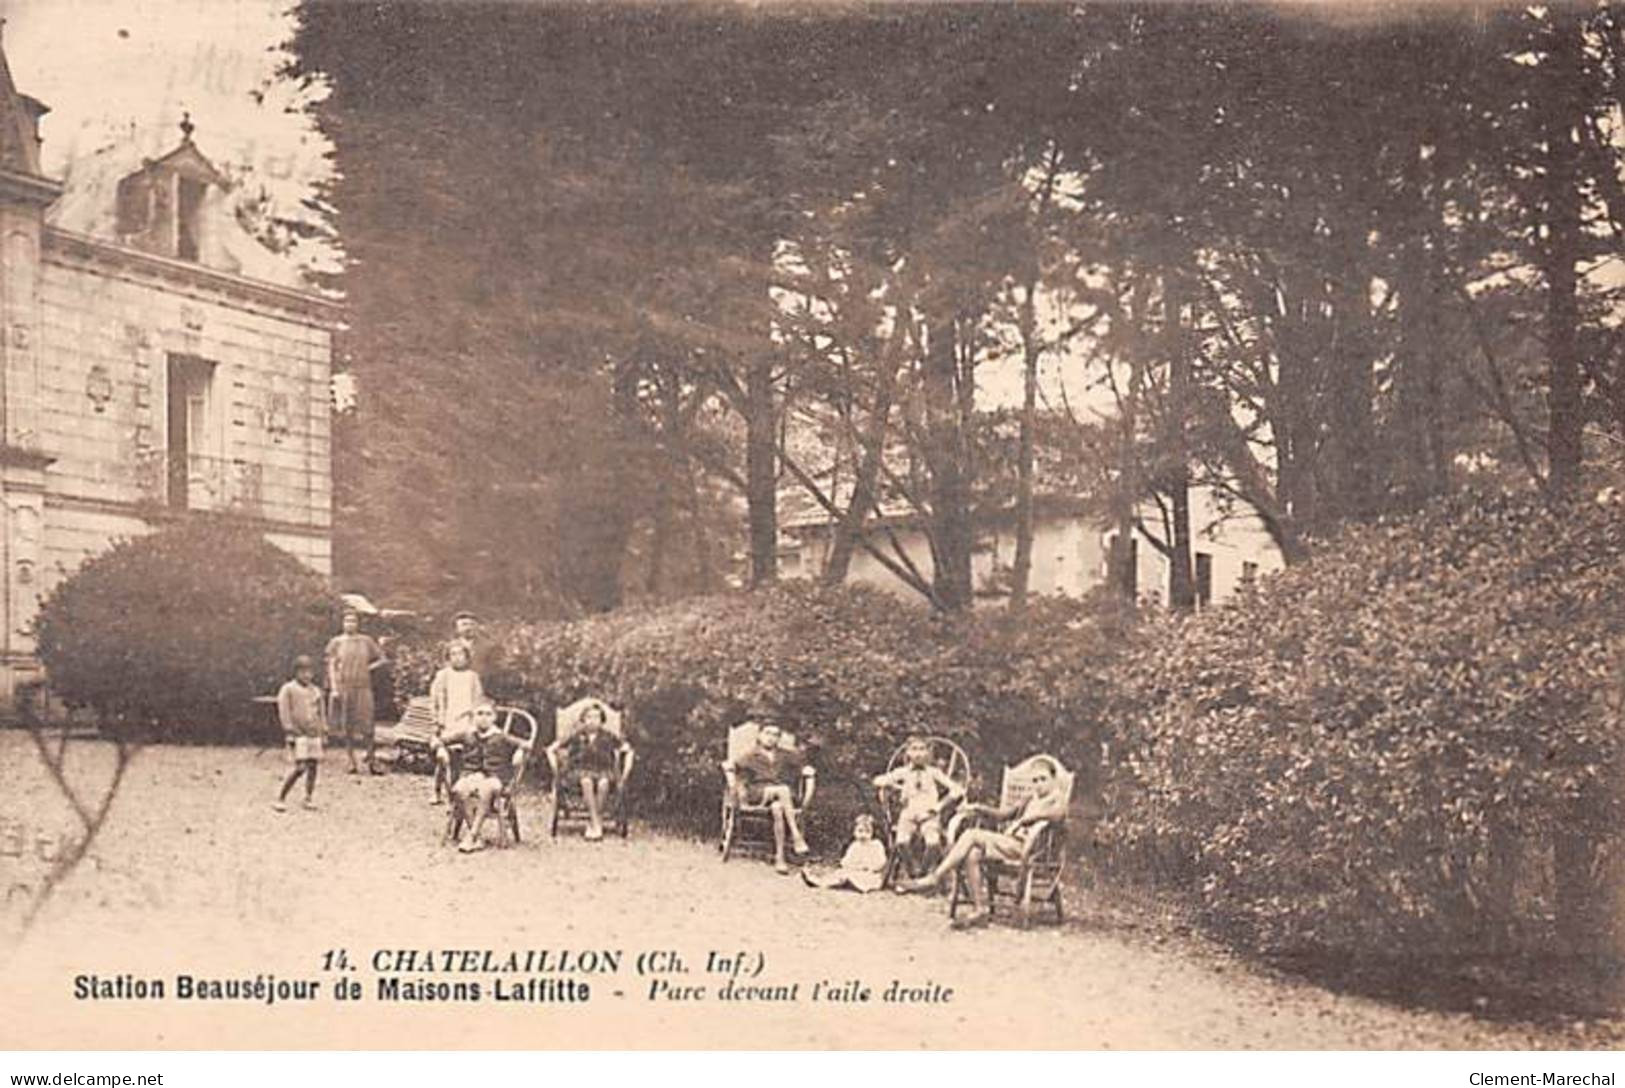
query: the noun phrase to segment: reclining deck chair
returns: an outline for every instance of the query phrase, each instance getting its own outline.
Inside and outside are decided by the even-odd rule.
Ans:
[[[395,766],[404,769],[411,768],[432,773],[434,766],[433,746],[439,731],[429,696],[420,696],[409,699],[393,731],[394,741],[397,752]]]
[[[1047,904],[1054,912],[1057,924],[1064,920],[1061,882],[1066,863],[1066,828],[1063,822],[1045,821],[1038,824],[1027,834],[1022,858],[1018,865],[985,858],[982,868],[988,894],[989,909],[995,913],[1001,898],[1016,906],[1018,922],[1024,927],[1034,920],[1039,906]],[[1046,758],[1057,767],[1056,788],[1069,805],[1076,776],[1053,757],[1036,755],[1003,770],[999,807],[1004,809],[1025,800],[1032,792],[1031,777],[1036,761]],[[971,826],[992,826],[992,821],[980,813],[961,812],[950,823],[948,838],[950,843]],[[961,904],[970,901],[970,889],[961,869],[955,871],[949,907],[950,918],[955,917]]]

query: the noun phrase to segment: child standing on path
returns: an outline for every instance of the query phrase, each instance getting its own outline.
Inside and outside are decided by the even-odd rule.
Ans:
[[[375,640],[359,631],[359,614],[348,610],[342,616],[342,632],[328,643],[325,655],[329,685],[333,706],[334,726],[343,727],[350,774],[359,774],[354,748],[357,739],[364,739],[366,744],[366,765],[372,774],[382,774],[375,761],[374,708],[371,673],[385,663],[384,654]]]
[[[326,725],[322,689],[314,683],[315,663],[309,656],[301,655],[294,662],[295,677],[284,683],[277,695],[278,715],[294,766],[282,785],[278,798],[273,806],[276,811],[285,811],[287,795],[301,776],[306,780],[303,807],[314,811],[313,795]]]

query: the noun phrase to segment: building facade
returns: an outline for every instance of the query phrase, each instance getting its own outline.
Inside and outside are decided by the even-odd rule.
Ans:
[[[1090,514],[1084,504],[1054,497],[1036,504],[1029,589],[1035,595],[1080,598],[1107,582],[1115,530]],[[1279,551],[1257,520],[1226,515],[1203,489],[1191,490],[1192,564],[1198,608],[1223,601],[1260,577],[1283,566]],[[1008,516],[979,523],[972,561],[973,584],[979,601],[995,602],[1006,598],[1015,555],[1015,520]],[[783,529],[789,544],[781,550],[781,573],[786,577],[819,577],[834,539],[828,517],[815,515],[789,520]],[[916,514],[909,512],[881,518],[868,529],[869,540],[890,557],[904,553],[927,580],[934,571],[929,540]],[[1138,599],[1150,604],[1166,604],[1173,565],[1138,533],[1130,542],[1127,566]],[[924,599],[869,552],[859,547],[853,554],[846,581],[880,588],[904,600],[924,606]],[[1142,516],[1153,526],[1158,514],[1149,508]]]
[[[38,674],[31,627],[41,599],[59,581],[116,539],[140,535],[198,510],[226,512],[262,529],[267,538],[325,575],[331,567],[330,343],[339,312],[241,227],[225,202],[226,182],[197,146],[186,123],[172,152],[150,161],[126,149],[110,149],[73,165],[64,181],[41,174],[39,122],[47,107],[18,92],[0,54],[0,584],[0,700],[9,702],[17,684]]]

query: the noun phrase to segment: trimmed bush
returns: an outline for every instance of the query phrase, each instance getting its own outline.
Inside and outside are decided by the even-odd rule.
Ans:
[[[911,731],[942,733],[967,747],[981,781],[972,790],[997,791],[1000,766],[1043,748],[1085,771],[1098,760],[1098,720],[1105,689],[1098,679],[1113,640],[1091,607],[1039,600],[1021,617],[1000,611],[950,621],[907,607],[876,591],[789,583],[756,593],[699,598],[655,609],[633,609],[564,624],[492,624],[488,633],[505,647],[507,695],[546,709],[594,693],[626,707],[639,753],[639,796],[643,814],[698,831],[710,831],[716,822],[726,730],[755,707],[771,711],[816,750],[820,791],[813,817],[830,847],[844,841],[844,820],[871,801],[870,779]],[[396,647],[398,692],[403,696],[425,691],[442,643]]]
[[[269,727],[266,710],[252,706],[252,697],[273,693],[288,676],[297,653],[319,654],[335,623],[334,606],[322,578],[252,530],[214,518],[193,518],[151,535],[121,542],[89,561],[47,597],[36,622],[38,645],[52,692],[69,705],[93,708],[105,729],[164,739],[236,741]]]
[[[1352,530],[1311,562],[1283,573],[1235,604],[1168,628],[1144,627],[1114,673],[1121,709],[1107,798],[1109,854],[1120,871],[1193,893],[1205,917],[1233,940],[1273,952],[1316,950],[1383,956],[1580,952],[1606,944],[1613,911],[1600,873],[1621,834],[1621,723],[1608,698],[1625,680],[1625,523],[1617,506],[1578,505],[1556,517],[1525,501],[1474,496],[1405,521]]]

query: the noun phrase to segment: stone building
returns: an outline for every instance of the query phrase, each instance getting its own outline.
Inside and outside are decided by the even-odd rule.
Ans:
[[[172,152],[148,161],[132,149],[111,149],[74,163],[63,181],[41,175],[39,122],[48,107],[18,91],[0,53],[0,571],[0,702],[9,702],[18,682],[38,673],[30,627],[44,593],[116,538],[136,536],[198,510],[225,511],[260,528],[268,538],[323,574],[331,571],[330,367],[336,304],[306,289],[299,275],[242,229],[225,201],[226,181],[196,145],[188,122]]]
[[[1086,503],[1069,496],[1039,495],[1035,502],[1033,544],[1029,588],[1034,595],[1081,598],[1110,579],[1109,559],[1116,530]],[[1191,489],[1193,587],[1199,608],[1219,603],[1246,589],[1258,578],[1281,569],[1283,558],[1259,522],[1222,509],[1204,488]],[[1012,510],[978,520],[971,570],[978,601],[995,604],[1007,599],[1014,560],[1016,528]],[[779,551],[782,577],[818,578],[833,546],[833,525],[826,513],[812,511],[784,519],[782,530],[788,543]],[[871,541],[892,558],[904,557],[928,580],[934,572],[929,538],[918,512],[901,508],[870,520],[866,531]],[[1132,580],[1135,597],[1146,603],[1167,604],[1173,564],[1137,535],[1130,542],[1123,579]],[[854,550],[846,581],[881,588],[904,601],[923,606],[925,600],[862,547]],[[1158,526],[1159,510],[1151,506],[1141,512],[1147,525]]]

